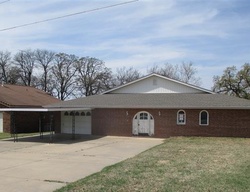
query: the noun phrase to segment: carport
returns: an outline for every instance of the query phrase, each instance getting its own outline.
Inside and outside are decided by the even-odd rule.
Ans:
[[[61,133],[61,117],[59,117],[59,121],[57,118],[57,123],[59,127],[59,130],[55,130],[55,125],[53,125],[53,122],[55,122],[55,115],[54,117],[55,112],[65,112],[70,111],[71,125],[71,139],[75,139],[76,131],[76,119],[77,111],[87,110],[91,110],[88,108],[85,109],[81,108],[55,108],[57,109],[49,108],[51,109],[43,108],[1,108],[0,111],[3,112],[10,112],[11,116],[10,115],[11,121],[10,127],[11,131],[11,133],[14,142],[18,142],[18,130],[16,122],[16,115],[20,112],[35,112],[40,114],[39,117],[39,122],[36,123],[39,127],[39,131],[40,139],[43,139],[44,130],[46,125],[46,129],[49,133],[49,137],[50,137],[49,141],[50,143],[54,142],[54,136],[52,136],[56,133],[54,132]],[[44,117],[45,113],[49,118],[49,123],[48,121],[45,126],[44,121]]]

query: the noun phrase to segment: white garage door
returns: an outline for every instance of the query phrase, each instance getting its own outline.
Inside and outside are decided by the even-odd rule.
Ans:
[[[61,112],[61,133],[72,133],[72,116],[68,116],[64,115],[64,112]]]
[[[4,113],[0,112],[0,133],[4,132],[3,131],[3,114]]]
[[[91,111],[76,111],[75,114],[75,133],[78,134],[91,134]],[[61,132],[64,133],[72,133],[72,120],[73,112],[65,111],[67,112],[61,112]]]

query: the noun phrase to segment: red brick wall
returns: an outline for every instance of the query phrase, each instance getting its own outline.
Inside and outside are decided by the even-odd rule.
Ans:
[[[128,136],[132,136],[132,123],[134,115],[138,112],[142,111],[146,111],[150,113],[154,118],[155,129],[154,130],[155,134],[154,137],[186,136],[208,136],[243,137],[250,137],[250,110],[207,110],[209,114],[209,126],[199,126],[199,114],[201,110],[185,110],[186,114],[186,125],[177,125],[177,110],[173,109],[172,110],[154,109],[145,110],[137,109],[94,109],[92,112],[92,134],[97,135],[107,135]]]
[[[10,119],[11,119],[10,116],[10,112],[3,112],[3,132],[4,132],[10,133],[10,125],[11,127],[10,122],[11,122]]]
[[[131,119],[133,119],[133,113],[132,115],[131,111],[127,117],[126,112],[128,110],[119,109],[96,109],[92,110],[92,134],[95,135],[113,135],[126,136],[130,136],[132,132],[132,124]]]

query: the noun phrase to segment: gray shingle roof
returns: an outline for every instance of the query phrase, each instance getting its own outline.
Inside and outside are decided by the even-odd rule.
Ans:
[[[97,95],[86,97],[76,99],[53,104],[44,107],[49,108],[155,108],[178,109],[250,109],[250,100],[242,99],[231,96],[219,94],[181,94],[177,93],[167,94],[156,94],[111,94]]]

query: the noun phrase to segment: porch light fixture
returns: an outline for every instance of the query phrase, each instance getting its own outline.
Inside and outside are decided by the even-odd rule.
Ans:
[[[161,112],[160,111],[158,112],[159,116],[161,116]]]

